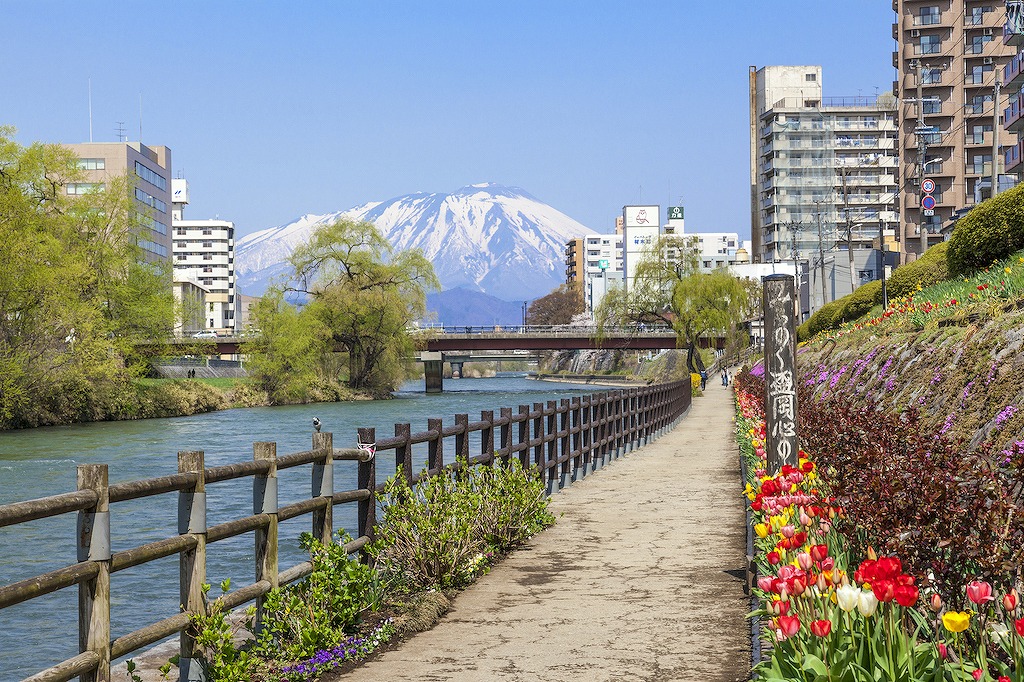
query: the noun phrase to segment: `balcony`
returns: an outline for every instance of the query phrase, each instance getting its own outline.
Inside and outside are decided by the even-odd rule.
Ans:
[[[1020,53],[1009,62],[1008,62],[1003,70],[1003,86],[1009,90],[1016,90],[1024,86],[1024,53]]]
[[[1024,32],[1013,26],[1008,20],[1003,28],[1003,43],[1006,45],[1017,47],[1024,45]]]
[[[1011,132],[1019,132],[1024,126],[1024,120],[1022,120],[1021,93],[1018,94],[1010,100],[1010,106],[1005,109],[1003,114],[1004,118],[1004,128]]]
[[[991,162],[984,162],[982,163],[976,163],[970,164],[965,167],[965,174],[969,175],[990,176],[992,166]]]
[[[1021,163],[1024,162],[1024,139],[1015,145],[1007,148],[1004,153],[1005,173],[1020,173],[1024,168]]]
[[[912,23],[913,27],[933,26],[941,24],[941,13],[931,13],[925,14],[914,15]]]

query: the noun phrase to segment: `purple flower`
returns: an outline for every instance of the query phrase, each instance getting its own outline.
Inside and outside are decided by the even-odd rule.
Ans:
[[[994,424],[997,427],[1002,425],[1006,421],[1014,416],[1017,411],[1017,407],[1013,405],[1008,405],[996,416]]]
[[[891,354],[890,356],[879,371],[879,378],[884,379],[888,371],[895,359]]]
[[[950,413],[945,420],[945,421],[939,432],[942,435],[946,434],[952,427],[955,420],[955,413]]]
[[[829,386],[830,389],[834,389],[839,380],[846,371],[847,371],[848,367],[847,365],[843,365],[832,377]]]
[[[892,391],[895,386],[895,378],[891,378],[886,382],[885,387],[887,391]]]
[[[935,385],[942,381],[943,376],[941,370],[936,370],[930,383],[931,385]]]
[[[997,369],[997,364],[993,363],[991,366],[984,384],[987,386],[994,380]]]
[[[975,380],[971,380],[965,387],[962,392],[961,397],[961,407],[966,403],[966,401],[975,382]]]

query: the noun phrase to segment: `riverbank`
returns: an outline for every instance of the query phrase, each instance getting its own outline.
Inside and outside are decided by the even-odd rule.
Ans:
[[[581,374],[553,374],[538,373],[529,375],[527,379],[556,383],[567,383],[591,385],[620,386],[626,386],[631,387],[649,385],[654,382],[632,376],[616,375]]]

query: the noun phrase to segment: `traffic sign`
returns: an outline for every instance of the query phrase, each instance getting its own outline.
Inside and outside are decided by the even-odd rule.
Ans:
[[[928,217],[933,216],[934,216],[934,210],[929,209],[925,209],[923,212],[924,216]]]
[[[935,208],[936,202],[935,198],[932,195],[928,194],[922,197],[921,204],[922,207],[927,210],[931,210]]]
[[[607,270],[610,264],[608,259],[601,259],[598,261],[598,265],[601,270]]]
[[[929,179],[922,180],[921,188],[924,193],[928,194],[932,193],[935,189],[935,184],[933,180]]]

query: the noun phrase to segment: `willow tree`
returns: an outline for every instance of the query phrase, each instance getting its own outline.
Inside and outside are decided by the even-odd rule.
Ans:
[[[78,197],[66,196],[67,184],[83,179],[74,154],[60,145],[34,144],[24,148],[13,140],[13,129],[0,127],[0,396],[0,427],[23,426],[95,418],[103,405],[117,400],[126,381],[145,368],[145,362],[131,363],[133,343],[169,336],[174,321],[169,268],[147,263],[136,242],[140,223],[127,177],[110,178],[101,191]]]
[[[403,376],[403,365],[414,349],[407,328],[426,313],[426,292],[440,288],[431,264],[419,249],[395,250],[373,223],[342,218],[333,224],[318,227],[308,242],[296,248],[289,259],[294,272],[294,283],[288,288],[307,300],[303,314],[313,316],[320,324],[328,344],[344,347],[348,354],[348,385],[352,388],[382,392],[394,389]]]

